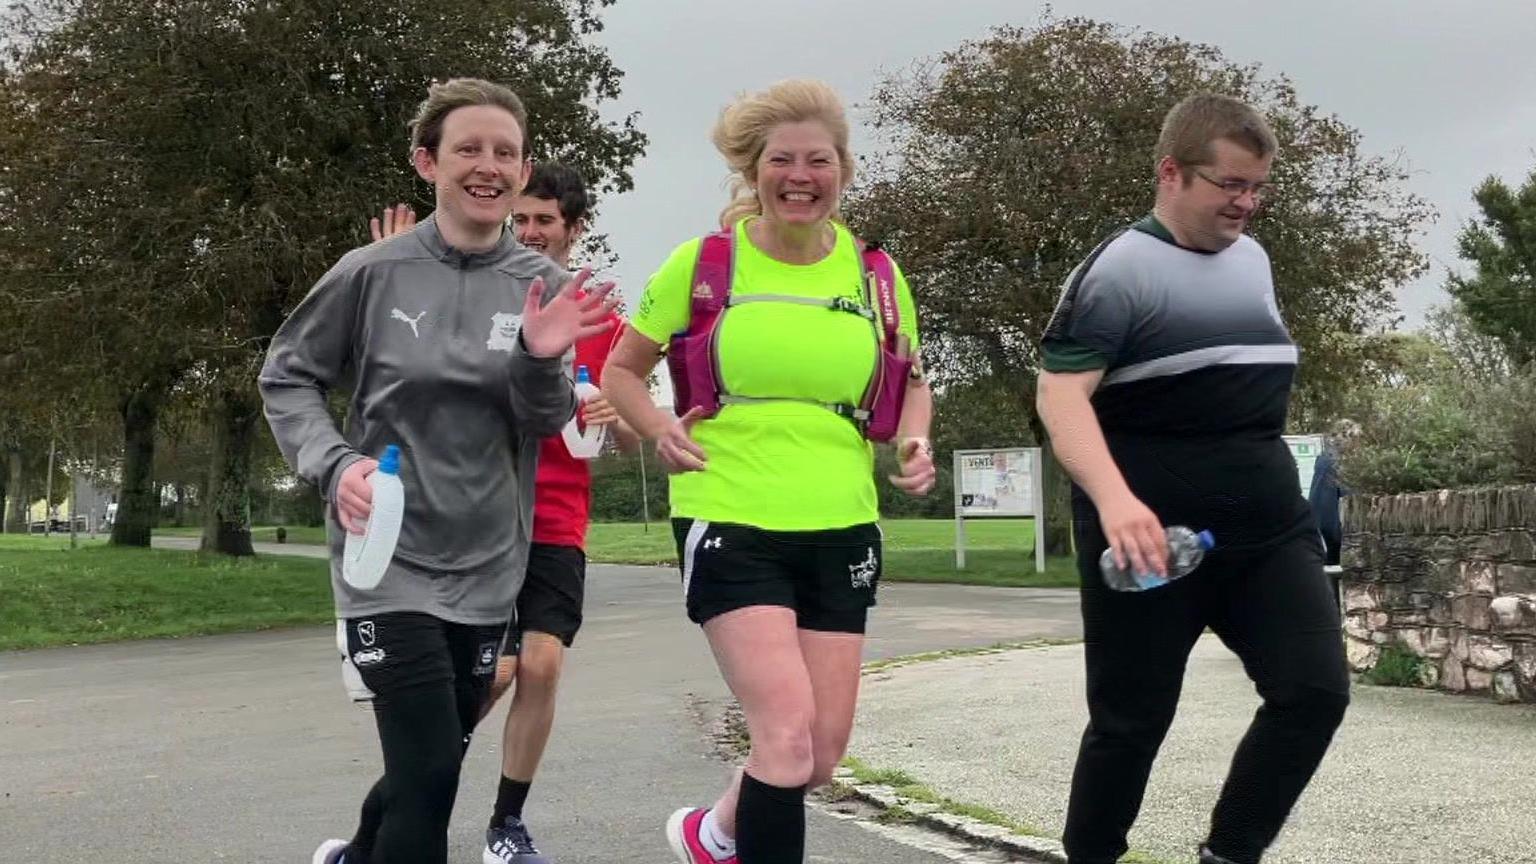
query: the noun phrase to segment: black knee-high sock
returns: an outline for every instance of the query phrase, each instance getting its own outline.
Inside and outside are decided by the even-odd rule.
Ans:
[[[788,788],[767,785],[744,772],[737,809],[737,854],[740,864],[802,864],[805,846],[805,785]]]
[[[502,775],[499,785],[490,825],[493,829],[501,826],[508,816],[522,819],[522,811],[531,787],[531,782],[517,781]]]

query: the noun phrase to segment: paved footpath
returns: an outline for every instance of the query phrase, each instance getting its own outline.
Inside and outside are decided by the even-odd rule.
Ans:
[[[331,627],[266,633],[0,654],[0,862],[154,864],[189,862],[304,862],[320,839],[351,834],[357,804],[379,769],[371,716],[342,695]],[[723,706],[726,696],[700,633],[682,614],[675,570],[596,566],[590,581],[586,626],[568,662],[555,734],[527,813],[543,848],[560,864],[662,864],[671,860],[659,828],[674,806],[711,801],[728,774],[698,720]],[[892,584],[883,587],[867,651],[872,658],[1077,633],[1076,592]],[[819,864],[910,864],[994,860],[819,811],[812,812],[809,861]],[[452,835],[451,862],[478,862],[480,837],[494,795],[501,710],[481,726],[466,764]]]
[[[1265,864],[1536,864],[1536,706],[1512,706],[1434,692],[1355,685],[1351,708],[1330,753]],[[866,676],[851,752],[873,767],[902,770],[956,801],[990,807],[1051,837],[1059,837],[1078,743],[1085,723],[1082,646],[1078,644],[924,662]],[[1213,636],[1206,636],[1191,658],[1180,709],[1155,768],[1131,847],[1170,862],[1192,862],[1231,757],[1259,702],[1239,663]]]

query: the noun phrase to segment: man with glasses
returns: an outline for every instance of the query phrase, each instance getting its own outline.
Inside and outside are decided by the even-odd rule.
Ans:
[[[1282,437],[1298,355],[1278,310],[1268,255],[1244,230],[1265,196],[1277,142],[1266,121],[1248,105],[1227,97],[1198,94],[1178,104],[1166,116],[1155,155],[1157,190],[1153,213],[1103,241],[1071,275],[1043,338],[1038,407],[1058,457],[1072,478],[1090,716],[1074,774],[1064,839],[1070,864],[1112,864],[1124,854],[1154,759],[1175,714],[1188,654],[1207,626],[1238,655],[1264,701],[1234,757],[1199,855],[1202,864],[1258,864],[1324,755],[1348,705],[1349,684],[1337,611],[1326,576],[1316,522],[1298,486],[1294,462]],[[1105,548],[1138,572],[1167,573],[1165,525],[1211,530],[1217,545],[1192,574],[1150,591],[1123,593],[1106,588],[1097,563]]]

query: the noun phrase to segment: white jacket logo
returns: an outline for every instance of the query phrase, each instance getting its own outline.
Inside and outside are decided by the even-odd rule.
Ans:
[[[511,353],[515,348],[521,321],[521,314],[501,312],[493,314],[491,320],[491,331],[486,345],[489,350]]]
[[[872,586],[879,568],[879,563],[874,550],[870,547],[864,560],[858,563],[849,566],[851,586],[855,588],[867,588]]]
[[[391,318],[405,323],[409,325],[413,333],[413,337],[419,338],[418,323],[425,314],[425,309],[413,319],[399,308],[393,308],[391,312]]]

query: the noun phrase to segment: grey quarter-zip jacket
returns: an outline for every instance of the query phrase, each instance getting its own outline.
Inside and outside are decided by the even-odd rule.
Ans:
[[[395,556],[382,581],[372,590],[359,590],[342,580],[340,564],[345,535],[332,504],[327,506],[331,575],[338,618],[413,610],[463,624],[493,624],[508,620],[522,582],[531,534],[535,470],[540,438],[559,432],[577,408],[573,385],[561,358],[535,358],[525,351],[519,331],[528,286],[542,275],[550,297],[570,276],[546,257],[518,245],[507,230],[492,251],[467,254],[446,244],[433,216],[407,232],[349,252],[323,276],[275,334],[258,380],[267,418],[286,462],[333,503],[342,471],[361,458],[379,458],[388,444],[400,446],[405,512]],[[332,389],[350,393],[345,422],[339,431],[327,407]]]

